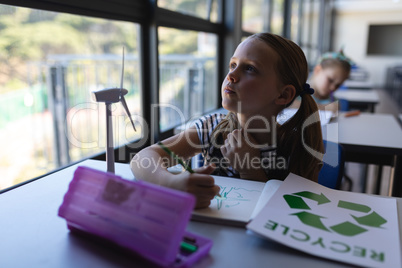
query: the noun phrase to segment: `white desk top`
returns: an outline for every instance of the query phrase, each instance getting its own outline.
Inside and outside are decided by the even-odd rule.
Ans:
[[[346,117],[342,114],[339,115],[337,122],[331,123],[327,125],[323,128],[323,137],[325,139],[343,144],[348,144],[357,146],[374,147],[378,148],[380,150],[388,149],[394,151],[395,154],[402,154],[402,129],[399,123],[393,114],[361,113],[358,116]]]
[[[368,89],[373,88],[373,83],[369,81],[360,81],[346,80],[343,85],[349,88],[353,88]]]
[[[367,103],[377,103],[379,102],[379,98],[378,94],[375,90],[371,89],[363,90],[362,88],[361,90],[355,89],[348,89],[344,90],[339,90],[335,91],[334,96],[339,99],[344,99],[352,102]]]
[[[43,178],[4,193],[0,195],[0,206],[1,210],[0,225],[0,267],[9,268],[42,267],[56,268],[105,267],[150,267],[149,263],[145,263],[138,258],[124,253],[119,250],[81,236],[75,235],[68,231],[65,220],[57,216],[57,212],[77,166],[84,165],[106,171],[106,163],[102,161],[87,160],[79,164],[75,165],[49,175]],[[214,244],[208,256],[197,263],[194,267],[259,267],[264,263],[273,267],[324,267],[329,268],[352,267],[348,265],[311,256],[289,248],[278,243],[252,235],[246,233],[246,229],[196,222],[190,222],[187,229],[214,240]],[[128,179],[133,178],[128,164],[116,164],[116,174]]]

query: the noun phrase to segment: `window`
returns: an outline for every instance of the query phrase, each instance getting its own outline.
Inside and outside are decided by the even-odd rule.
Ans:
[[[159,93],[160,115],[160,130],[164,131],[184,123],[191,118],[199,116],[217,107],[217,92],[219,92],[217,85],[217,35],[202,32],[190,31],[161,27],[159,29],[159,64],[160,78]]]
[[[294,0],[296,1],[292,1],[291,12],[291,36],[290,34],[291,40],[292,40],[297,43],[300,43],[300,36],[302,28],[301,26],[300,19],[301,6],[300,3],[302,0]]]
[[[316,0],[311,0],[309,1],[303,1],[302,5],[302,19],[299,21],[302,25],[303,30],[301,34],[301,44],[300,44],[306,55],[308,62],[314,65],[320,55],[320,52],[318,46],[319,38],[318,34],[320,23],[319,16],[319,12],[320,2]]]
[[[195,16],[204,19],[214,22],[219,22],[218,9],[218,0],[158,0],[158,6],[162,8],[169,9],[175,11],[180,12],[184,14]]]
[[[273,13],[271,25],[271,32],[279,35],[283,35],[284,15],[284,0],[274,0],[273,3]]]
[[[268,29],[269,18],[270,18],[268,11],[268,0],[243,0],[242,17],[242,26],[243,30],[252,33],[267,31]]]
[[[126,99],[132,114],[141,115],[140,88],[138,53],[138,25],[133,23],[66,14],[20,7],[0,5],[1,49],[0,102],[0,145],[2,149],[0,153],[2,176],[0,183],[0,190],[86,157],[105,151],[105,104],[93,102],[91,91],[120,86],[122,46],[126,52],[124,79],[124,86],[128,91]],[[140,137],[141,130],[135,133],[128,127],[125,113],[119,104],[115,104],[113,113],[116,130],[124,130],[114,134],[114,145],[119,145]]]

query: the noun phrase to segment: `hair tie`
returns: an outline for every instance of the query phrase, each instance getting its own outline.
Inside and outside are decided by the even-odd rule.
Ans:
[[[354,64],[354,62],[344,54],[343,47],[342,47],[339,52],[327,52],[323,54],[320,58],[318,62],[318,64],[321,64],[324,60],[331,59],[335,59],[341,61],[343,61],[347,63],[351,66],[355,65]]]
[[[311,95],[314,94],[314,89],[310,87],[311,86],[307,83],[306,82],[303,86],[303,89],[301,93],[300,92],[300,96],[301,96],[306,93]]]

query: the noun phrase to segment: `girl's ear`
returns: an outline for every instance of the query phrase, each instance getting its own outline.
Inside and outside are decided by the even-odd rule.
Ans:
[[[281,93],[277,98],[275,101],[275,104],[280,105],[286,105],[290,103],[294,98],[296,94],[296,90],[294,86],[292,85],[288,85],[284,86]]]

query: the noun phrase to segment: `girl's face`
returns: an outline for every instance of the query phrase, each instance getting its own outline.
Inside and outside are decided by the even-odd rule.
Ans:
[[[279,84],[281,84],[278,78],[274,67],[279,58],[276,52],[265,43],[257,39],[247,39],[238,46],[229,64],[229,71],[222,84],[221,92],[222,96],[222,106],[226,109],[233,112],[243,114],[249,117],[254,115],[273,116],[277,108],[274,101],[280,94]]]
[[[348,77],[349,73],[342,68],[343,67],[337,65],[329,67],[324,68],[320,65],[317,65],[314,70],[313,79],[313,87],[315,90],[315,96],[319,99],[328,99],[331,93],[338,89]]]

